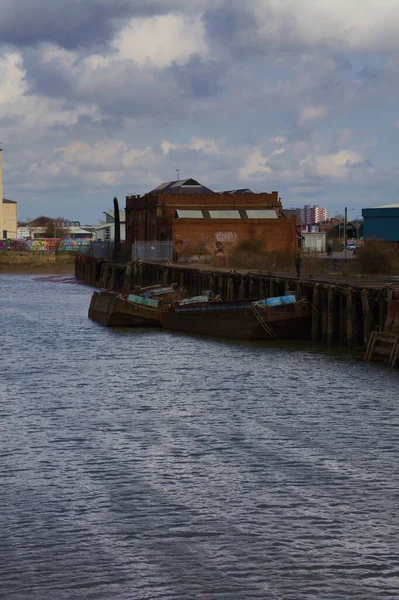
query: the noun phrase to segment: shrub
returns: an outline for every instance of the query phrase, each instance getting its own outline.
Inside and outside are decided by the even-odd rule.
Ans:
[[[391,274],[395,269],[397,261],[396,251],[393,247],[388,245],[383,242],[376,240],[368,240],[363,247],[358,248],[357,252],[359,267],[362,273],[367,274]]]
[[[288,251],[275,251],[269,252],[264,249],[263,241],[243,240],[237,247],[228,260],[229,266],[236,268],[257,269],[255,270],[270,272],[281,272],[294,270],[295,258],[295,253]]]

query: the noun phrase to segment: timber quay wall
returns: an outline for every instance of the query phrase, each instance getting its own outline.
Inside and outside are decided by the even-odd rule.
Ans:
[[[312,341],[325,343],[328,347],[337,344],[349,349],[366,347],[372,332],[383,330],[387,313],[387,303],[396,291],[394,286],[389,281],[363,280],[351,280],[328,277],[317,279],[313,277],[303,278],[250,271],[203,266],[184,265],[177,263],[157,263],[137,261],[121,264],[107,260],[80,256],[75,260],[75,276],[89,285],[122,293],[128,293],[138,286],[143,287],[159,284],[168,285],[175,282],[192,294],[198,294],[205,290],[212,290],[225,300],[254,299],[283,295],[289,291],[294,292],[298,298],[305,298],[310,302],[312,309]]]

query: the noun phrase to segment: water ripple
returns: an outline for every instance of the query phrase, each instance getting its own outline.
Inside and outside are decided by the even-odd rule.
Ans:
[[[211,600],[216,599],[337,600],[352,598],[398,598],[399,413],[397,393],[399,373],[293,344],[245,343],[206,339],[154,330],[108,330],[86,319],[91,289],[58,278],[0,275],[1,346],[0,397],[1,507],[0,598],[16,600],[66,599],[70,600],[135,599]]]

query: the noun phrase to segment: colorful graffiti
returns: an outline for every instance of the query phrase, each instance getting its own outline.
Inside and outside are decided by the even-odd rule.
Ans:
[[[86,238],[84,239],[77,239],[67,238],[63,239],[57,238],[47,238],[45,239],[22,239],[0,240],[0,251],[7,251],[7,250],[24,252],[28,251],[33,252],[78,251],[90,248],[91,244],[91,240]]]
[[[83,247],[90,247],[92,240],[88,238],[76,239],[70,238],[66,238],[60,241],[59,250],[70,251],[76,251]]]

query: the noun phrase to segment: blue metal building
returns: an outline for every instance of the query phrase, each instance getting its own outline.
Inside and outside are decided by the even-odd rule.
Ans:
[[[366,209],[362,209],[362,215],[364,220],[363,225],[363,235],[365,240],[374,239],[390,242],[399,242],[399,203],[394,203]]]

